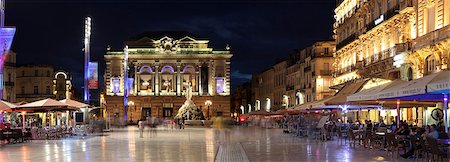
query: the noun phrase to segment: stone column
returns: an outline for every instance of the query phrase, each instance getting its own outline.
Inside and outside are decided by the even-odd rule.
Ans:
[[[177,96],[181,96],[181,88],[182,90],[181,86],[182,88],[181,81],[181,75],[180,73],[181,65],[178,64],[177,66],[177,70],[176,79],[177,80],[176,83],[176,90]]]
[[[134,73],[134,92],[133,92],[135,96],[139,95],[137,94],[138,90],[138,84],[140,84],[140,82],[138,80],[137,71],[138,73],[137,69],[138,65],[137,67],[137,63],[134,63],[133,65],[135,70]]]
[[[160,74],[159,69],[159,65],[156,65],[155,68],[155,87],[154,85],[155,89],[154,87],[155,91],[153,92],[155,92],[155,96],[159,96],[159,72]]]
[[[201,70],[202,72],[202,68],[201,64],[199,65],[198,66],[198,70],[199,74],[197,78],[199,79],[197,79],[198,83],[198,88],[199,96],[203,95],[202,84],[202,80],[201,82],[202,75]]]
[[[209,73],[209,77],[208,80],[210,80],[208,89],[208,94],[213,96],[214,94],[215,96],[215,87],[216,85],[215,76],[216,78],[215,73],[215,69],[214,60],[211,60],[209,64],[208,63],[209,68],[208,69]]]

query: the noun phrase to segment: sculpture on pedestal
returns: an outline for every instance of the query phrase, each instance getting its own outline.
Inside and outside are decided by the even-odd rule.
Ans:
[[[177,115],[175,117],[176,119],[193,120],[203,120],[205,119],[203,113],[195,104],[191,99],[192,99],[192,87],[190,83],[189,83],[185,85],[185,94],[186,100],[185,102],[178,111]]]

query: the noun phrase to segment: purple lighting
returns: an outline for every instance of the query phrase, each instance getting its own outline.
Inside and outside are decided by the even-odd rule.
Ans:
[[[224,88],[225,84],[224,83],[224,79],[221,77],[217,77],[216,82],[216,92],[219,93],[224,93]]]
[[[141,72],[147,71],[151,73],[152,72],[153,72],[152,68],[149,66],[142,66],[139,71],[139,72],[143,73]]]
[[[172,66],[171,66],[165,65],[167,66],[164,66],[161,70],[162,73],[167,72],[165,71],[170,70],[171,73],[174,73],[174,70]]]

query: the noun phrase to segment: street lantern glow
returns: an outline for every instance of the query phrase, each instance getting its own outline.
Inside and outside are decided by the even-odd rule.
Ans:
[[[129,101],[128,104],[128,106],[134,106],[134,102],[133,101]]]
[[[205,102],[205,106],[211,106],[212,105],[212,101],[208,100],[206,101]]]

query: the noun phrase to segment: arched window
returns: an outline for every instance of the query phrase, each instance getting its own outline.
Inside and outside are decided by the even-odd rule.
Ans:
[[[174,71],[173,67],[169,66],[165,66],[161,69],[161,73],[174,73]]]
[[[431,55],[427,57],[426,61],[426,65],[427,73],[430,73],[436,70],[437,70],[436,64],[437,66],[437,61],[435,57],[433,56],[435,55]]]
[[[408,68],[407,77],[408,81],[414,80],[413,79],[413,71],[411,67]]]
[[[149,73],[153,72],[152,68],[149,66],[142,66],[139,71],[141,73]]]

